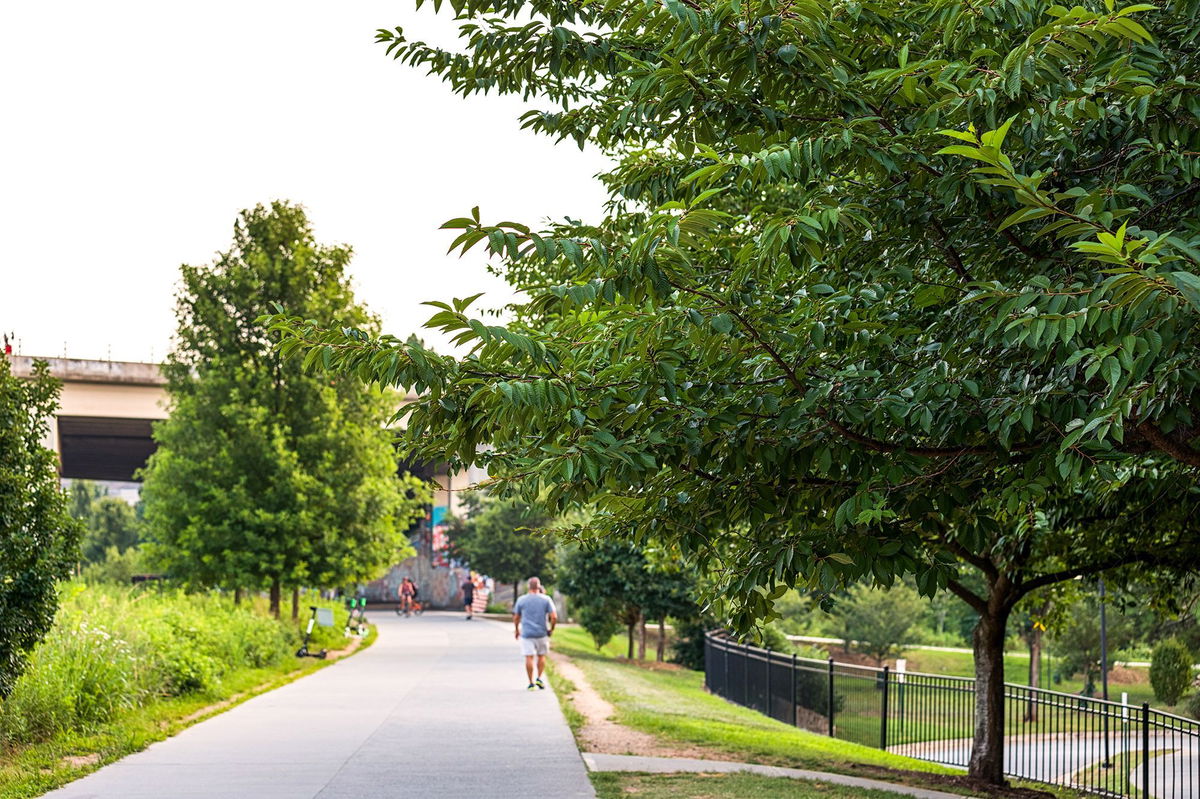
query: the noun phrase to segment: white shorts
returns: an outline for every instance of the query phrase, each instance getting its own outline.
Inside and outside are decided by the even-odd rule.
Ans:
[[[543,655],[548,655],[550,639],[547,635],[546,637],[528,638],[522,637],[519,639],[522,653],[524,656]]]

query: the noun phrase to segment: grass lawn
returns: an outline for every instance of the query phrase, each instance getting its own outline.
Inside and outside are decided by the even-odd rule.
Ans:
[[[598,653],[587,634],[580,628],[560,625],[554,636],[554,648],[570,657],[582,669],[593,687],[616,708],[616,721],[631,728],[652,734],[666,741],[699,746],[738,760],[823,770],[862,774],[871,767],[942,774],[960,773],[946,768],[801,730],[733,704],[704,691],[702,673],[688,670],[654,670],[615,660],[624,651],[618,643],[611,643]]]
[[[238,670],[223,676],[219,689],[200,694],[158,700],[118,715],[95,731],[88,733],[61,734],[47,741],[14,748],[0,747],[0,799],[29,799],[66,784],[119,759],[175,734],[188,727],[256,696],[337,662],[312,659],[289,659],[274,667]],[[373,628],[358,651],[373,643],[375,632]]]
[[[974,676],[973,656],[969,653],[932,651],[928,650],[909,650],[902,655],[907,659],[907,670],[944,675],[970,677]],[[1140,679],[1133,683],[1120,683],[1110,682],[1109,691],[1110,700],[1120,702],[1122,691],[1129,694],[1128,700],[1131,705],[1140,705],[1146,701],[1154,707],[1171,711],[1156,700],[1149,682],[1148,670],[1143,668],[1123,668],[1121,673]],[[1027,653],[1011,652],[1005,654],[1005,682],[1023,685],[1028,683],[1029,658]],[[1046,657],[1043,662],[1043,673],[1039,687],[1063,693],[1078,694],[1082,692],[1085,683],[1080,679],[1074,678],[1055,683],[1051,678],[1053,671],[1052,658]],[[838,651],[836,647],[832,653],[836,660]]]
[[[747,774],[649,774],[601,772],[590,774],[599,799],[624,799],[633,795],[645,799],[743,799],[750,796],[756,799],[897,799],[897,794],[873,790],[852,789],[824,783]]]
[[[560,625],[554,636],[554,649],[572,658],[601,697],[614,706],[616,722],[656,736],[665,743],[702,751],[688,756],[725,759],[849,774],[979,797],[979,788],[953,778],[964,772],[798,729],[706,692],[703,673],[682,669],[657,670],[625,661],[623,641],[613,641],[597,652],[586,632],[572,625]],[[592,775],[599,796],[694,797],[851,797],[835,786],[748,775],[642,775],[603,773]],[[551,673],[555,688],[572,729],[577,733],[584,720],[566,697],[575,688],[562,675]],[[1077,792],[1040,785],[1022,785],[1053,796],[1078,797]],[[876,796],[874,791],[854,791],[855,796]]]

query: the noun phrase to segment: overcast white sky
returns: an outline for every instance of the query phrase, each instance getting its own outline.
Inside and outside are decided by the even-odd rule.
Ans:
[[[386,331],[402,336],[417,330],[430,314],[419,302],[485,291],[497,306],[508,297],[503,284],[485,273],[482,259],[445,256],[452,237],[437,227],[479,204],[485,219],[538,222],[549,216],[595,217],[605,196],[592,176],[604,166],[600,155],[519,130],[520,102],[506,98],[454,97],[441,82],[389,59],[373,41],[375,28],[403,25],[412,37],[448,42],[446,21],[413,10],[413,2],[274,0],[213,1],[202,3],[90,2],[0,3],[0,304],[0,331],[16,333],[22,354],[127,360],[160,359],[168,349],[173,326],[173,295],[180,263],[206,263],[228,244],[238,210],[279,197],[306,205],[320,241],[352,244],[355,250],[352,272],[358,297],[383,317]]]

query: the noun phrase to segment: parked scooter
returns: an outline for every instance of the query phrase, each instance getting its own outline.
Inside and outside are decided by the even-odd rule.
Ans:
[[[300,648],[296,653],[296,657],[311,657],[321,659],[327,658],[327,650],[323,649],[317,652],[311,652],[308,647],[311,638],[311,634],[318,621],[318,606],[309,606],[312,613],[307,625],[304,640]],[[323,623],[322,626],[332,626],[332,614],[326,610],[330,617],[327,623]]]
[[[356,635],[360,637],[366,637],[368,630],[368,626],[365,616],[365,610],[366,596],[356,598],[352,597],[347,598],[348,617],[345,629],[345,635]]]

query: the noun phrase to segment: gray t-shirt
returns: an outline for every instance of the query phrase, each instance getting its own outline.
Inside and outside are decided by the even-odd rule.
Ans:
[[[520,633],[522,638],[541,638],[549,635],[547,615],[556,612],[553,601],[546,594],[526,594],[518,598],[512,613],[520,615]]]

